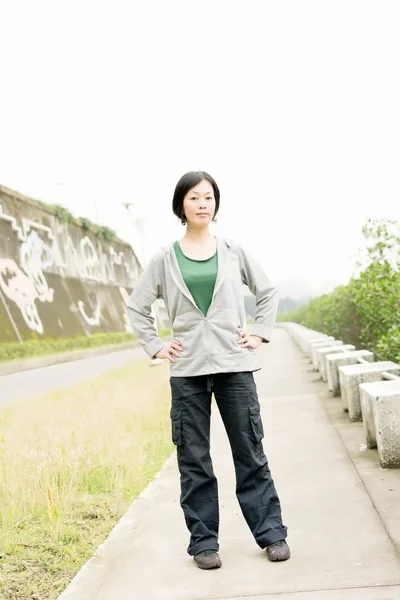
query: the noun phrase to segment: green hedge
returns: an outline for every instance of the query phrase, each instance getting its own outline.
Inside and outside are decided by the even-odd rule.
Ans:
[[[290,321],[299,323],[309,328],[326,333],[339,339],[344,339],[347,343],[351,343],[355,345],[360,345],[361,326],[357,315],[357,311],[351,286],[340,286],[333,293],[321,296],[312,300],[306,305],[278,316],[278,321]]]
[[[82,336],[73,338],[53,340],[49,339],[43,340],[32,340],[22,343],[6,343],[0,344],[0,362],[10,361],[60,353],[110,345],[126,343],[135,341],[136,337],[132,334],[125,332],[116,332],[114,333],[101,333],[90,336]],[[169,337],[170,333],[170,329],[160,329],[159,332],[160,337]]]
[[[366,243],[364,264],[358,263],[359,273],[345,286],[340,286],[332,293],[311,300],[307,305],[279,316],[277,320],[297,322],[309,328],[331,335],[348,343],[373,351],[378,359],[400,361],[400,223],[393,221],[375,221],[369,220],[363,228]]]

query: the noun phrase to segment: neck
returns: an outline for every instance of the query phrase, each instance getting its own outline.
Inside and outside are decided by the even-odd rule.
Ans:
[[[198,243],[204,242],[206,240],[213,237],[209,230],[209,227],[197,228],[193,228],[188,224],[184,238],[188,241]]]

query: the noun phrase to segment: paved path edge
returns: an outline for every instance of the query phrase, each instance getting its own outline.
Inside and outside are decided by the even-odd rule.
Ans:
[[[176,452],[174,450],[158,472],[142,492],[138,495],[101,545],[95,551],[93,555],[81,568],[63,592],[58,596],[57,600],[91,600],[111,574],[116,564],[134,535],[136,527],[142,518],[142,509],[141,505],[143,500],[147,501],[156,495],[159,490],[162,477],[167,469],[173,466],[176,459]]]

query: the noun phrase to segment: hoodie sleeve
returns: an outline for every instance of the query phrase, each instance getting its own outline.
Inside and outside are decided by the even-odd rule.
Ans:
[[[151,308],[156,299],[162,297],[161,286],[162,282],[158,258],[156,255],[144,270],[135,285],[127,305],[128,314],[133,330],[137,337],[139,342],[150,358],[154,358],[157,353],[165,346],[165,342],[158,337],[158,333],[155,326],[155,320],[152,314]]]
[[[239,258],[241,274],[243,283],[247,285],[256,298],[255,323],[252,328],[252,334],[261,337],[264,342],[269,342],[275,322],[279,303],[278,291],[269,279],[258,263],[239,245],[235,244]]]

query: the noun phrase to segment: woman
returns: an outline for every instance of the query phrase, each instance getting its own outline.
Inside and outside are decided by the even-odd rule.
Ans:
[[[261,269],[236,242],[215,238],[209,231],[210,223],[215,220],[220,204],[220,192],[214,179],[207,172],[189,172],[182,177],[176,187],[173,199],[173,212],[187,228],[183,239],[167,245],[157,253],[142,274],[130,298],[128,310],[134,331],[147,354],[152,358],[167,359],[172,364],[170,381],[172,396],[171,416],[173,441],[176,447],[181,480],[181,504],[190,536],[188,551],[200,569],[220,568],[218,537],[219,517],[217,484],[210,455],[210,425],[211,397],[213,392],[230,442],[236,473],[236,493],[244,516],[258,545],[266,550],[269,561],[288,560],[291,551],[286,543],[287,529],[282,523],[280,503],[262,446],[263,429],[253,371],[260,369],[255,350],[261,343],[269,341],[276,315],[278,301],[277,292]],[[157,298],[163,298],[172,324],[174,338],[168,345],[158,337],[150,307]],[[242,284],[247,285],[256,298],[255,323],[252,334],[247,333]]]

